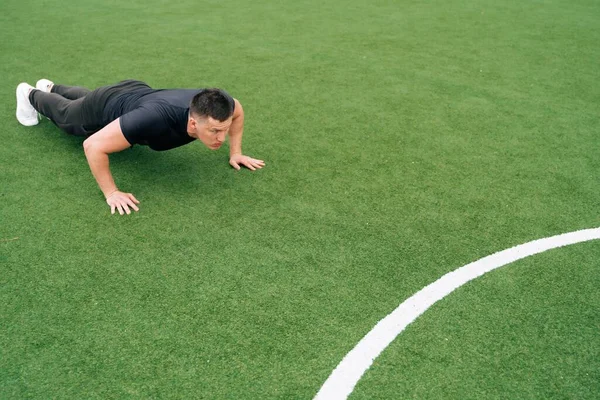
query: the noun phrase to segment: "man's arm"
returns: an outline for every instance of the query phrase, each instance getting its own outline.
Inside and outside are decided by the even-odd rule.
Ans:
[[[252,170],[260,169],[265,165],[264,161],[245,156],[242,153],[242,139],[244,123],[244,111],[240,102],[236,99],[234,99],[235,105],[234,113],[232,119],[232,123],[229,130],[230,154],[230,164],[237,170],[241,169],[240,164],[241,164]]]
[[[232,121],[229,131],[230,153],[230,157],[237,154],[242,154],[242,139],[244,124],[244,112],[241,103],[236,99],[234,99],[235,105]]]
[[[92,173],[111,208],[111,213],[114,213],[116,208],[122,216],[124,213],[131,214],[130,207],[137,211],[139,202],[132,194],[119,191],[115,184],[109,168],[109,159],[108,154],[121,151],[131,146],[123,134],[120,125],[119,118],[106,126],[95,134],[87,138],[83,144],[85,154]]]

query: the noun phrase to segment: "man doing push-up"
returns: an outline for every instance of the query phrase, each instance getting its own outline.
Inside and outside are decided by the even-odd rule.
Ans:
[[[109,167],[109,154],[121,151],[136,144],[149,146],[153,150],[161,151],[175,148],[199,140],[212,150],[217,150],[222,146],[228,134],[230,143],[230,165],[239,171],[241,164],[253,171],[264,167],[264,161],[243,155],[241,149],[244,120],[244,112],[240,103],[222,89],[153,89],[143,82],[134,80],[127,80],[91,91],[83,88],[55,84],[48,79],[40,79],[35,88],[26,83],[19,84],[16,91],[17,105],[16,115],[19,122],[26,126],[38,125],[38,113],[46,117],[68,134],[85,137],[83,148],[92,173],[104,195],[112,213],[131,214],[131,209],[138,211],[139,201],[130,193],[120,191],[113,180]]]

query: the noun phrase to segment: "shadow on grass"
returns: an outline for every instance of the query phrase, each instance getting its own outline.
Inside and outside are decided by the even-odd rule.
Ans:
[[[179,194],[201,192],[208,195],[218,191],[219,187],[223,188],[223,181],[229,181],[232,176],[230,167],[227,161],[227,149],[215,152],[205,149],[201,143],[194,142],[185,146],[167,151],[157,152],[146,146],[137,145],[125,150],[110,155],[111,170],[119,186],[137,193],[146,192],[173,192]],[[35,144],[38,149],[50,153],[52,158],[77,158],[78,164],[81,159],[84,163],[80,169],[87,169],[82,147],[84,138],[67,135],[48,121],[44,121],[37,128]]]

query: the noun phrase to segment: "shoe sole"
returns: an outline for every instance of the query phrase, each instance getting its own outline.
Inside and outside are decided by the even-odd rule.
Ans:
[[[36,114],[36,118],[23,118],[23,117],[19,115],[20,105],[20,103],[25,102],[29,103],[28,99],[23,98],[23,96],[20,92],[20,88],[22,84],[18,84],[16,91],[17,105],[16,117],[19,123],[20,123],[25,126],[33,126],[38,124],[40,122],[39,121]]]
[[[54,82],[44,78],[42,78],[36,82],[36,89],[37,89],[46,93],[51,93],[50,89],[49,91],[48,89],[48,85],[54,85]],[[51,119],[47,117],[40,113],[38,113],[38,118],[44,118],[48,120],[50,120]]]
[[[47,79],[44,78],[39,80],[36,83],[36,89],[40,90],[47,93],[50,93],[50,90],[47,90],[48,84],[54,85],[52,84],[55,84],[51,81]]]

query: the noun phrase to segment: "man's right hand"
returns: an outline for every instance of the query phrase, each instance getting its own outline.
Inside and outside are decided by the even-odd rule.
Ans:
[[[131,214],[130,206],[134,211],[139,211],[139,208],[135,205],[140,203],[131,193],[125,193],[117,190],[109,195],[106,199],[107,204],[111,207],[111,214],[115,213],[117,209],[120,215]]]
[[[109,154],[123,150],[132,146],[125,137],[120,127],[120,119],[118,118],[106,126],[96,133],[88,137],[83,143],[84,152],[91,170],[101,190],[105,196],[107,203],[111,208],[111,213],[114,214],[117,209],[122,216],[124,213],[131,214],[130,207],[137,211],[139,210],[135,204],[140,202],[131,194],[118,191],[109,168]]]

